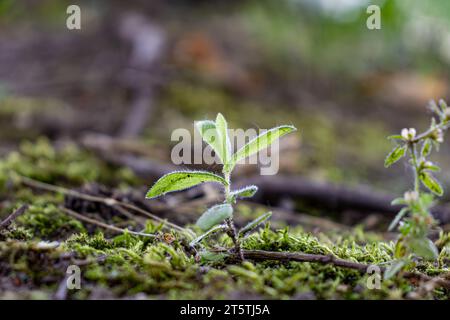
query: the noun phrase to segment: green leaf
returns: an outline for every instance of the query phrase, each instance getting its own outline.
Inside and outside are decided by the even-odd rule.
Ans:
[[[214,150],[216,154],[222,162],[223,164],[223,156],[221,153],[222,149],[220,139],[217,132],[216,125],[214,121],[206,120],[204,121],[196,121],[195,124],[196,127],[202,137],[203,140]]]
[[[216,122],[208,120],[195,122],[195,125],[197,128],[204,141],[209,144],[219,158],[222,162],[224,164],[228,162],[230,157],[231,150],[231,146],[228,134],[228,130],[226,121],[224,117],[219,113],[216,118]]]
[[[422,157],[426,157],[431,153],[432,147],[432,143],[431,139],[426,139],[423,144],[422,147],[421,151],[421,155]]]
[[[233,199],[242,198],[250,198],[254,196],[258,189],[258,187],[254,185],[250,185],[238,190],[232,191],[231,194],[230,194]]]
[[[439,196],[442,196],[443,192],[442,186],[440,184],[431,174],[431,173],[425,171],[421,171],[423,172],[420,172],[419,177],[424,186],[426,187],[432,192]]]
[[[205,139],[205,136],[209,138],[214,138],[214,134],[213,136],[212,134],[206,135],[211,129],[211,133],[216,130],[216,125],[214,121],[209,120],[206,120],[202,121],[196,121],[195,124],[196,127],[203,139],[208,143],[214,142],[215,141]]]
[[[395,242],[393,256],[398,259],[400,259],[404,257],[407,254],[406,249],[404,244],[404,240],[402,236],[401,236],[396,243]],[[406,223],[401,227],[403,228],[409,224],[407,223]],[[402,231],[401,231],[402,233],[404,232]],[[409,230],[408,231],[409,233]]]
[[[219,153],[224,164],[228,163],[231,151],[231,145],[228,133],[228,127],[227,123],[225,119],[221,113],[219,113],[216,118],[216,122],[215,122],[217,133],[219,138],[219,142],[221,149]]]
[[[205,233],[191,241],[189,245],[192,247],[194,246],[205,238],[213,234],[214,233],[226,228],[226,226],[224,225],[220,225],[212,228]]]
[[[276,140],[287,134],[297,130],[294,126],[285,125],[273,128],[261,134],[250,141],[245,145],[238,150],[232,157],[230,161],[226,164],[225,171],[230,172],[238,162],[253,155],[254,154],[266,148],[272,144]]]
[[[429,239],[425,237],[423,238],[414,238],[409,240],[408,243],[412,252],[413,252],[417,255],[427,260],[436,260],[439,254],[437,249],[433,242]]]
[[[443,112],[444,111],[448,108],[448,107],[446,102],[442,99],[441,98],[438,102],[439,106]]]
[[[399,140],[403,140],[403,137],[400,135],[390,135],[392,136],[388,136],[387,139],[391,140],[395,140],[395,139]]]
[[[426,167],[426,171],[427,170],[434,172],[438,172],[442,169],[439,166],[435,165],[429,165]]]
[[[436,141],[433,142],[433,143],[436,150],[438,153],[440,150],[440,143]]]
[[[391,166],[393,164],[399,160],[405,155],[407,148],[407,146],[405,145],[403,146],[398,146],[392,150],[386,158],[385,160],[385,164],[384,164],[386,168]]]
[[[429,103],[429,108],[435,113],[440,116],[442,113],[440,109],[437,105],[435,101],[434,100],[430,100]],[[433,117],[432,119],[434,119]]]
[[[241,229],[240,228],[239,235],[241,237],[247,233],[254,229],[267,220],[272,216],[272,212],[267,212],[249,223]]]
[[[207,210],[198,220],[196,224],[198,226],[205,231],[210,229],[214,226],[220,223],[226,219],[232,217],[233,209],[230,204],[221,204],[212,207]]]
[[[165,175],[158,180],[147,193],[146,198],[149,199],[157,197],[165,194],[170,192],[183,190],[205,182],[216,182],[228,185],[224,178],[215,174],[209,172],[203,171],[177,171]]]
[[[405,205],[406,203],[405,199],[402,197],[398,197],[400,198],[397,198],[393,200],[392,199],[391,205]]]
[[[405,266],[406,262],[407,261],[401,260],[394,260],[386,269],[384,273],[384,279],[387,280],[391,278],[395,275]]]
[[[409,208],[405,207],[399,211],[394,219],[389,226],[388,231],[392,231],[400,221],[403,217],[409,210]]]
[[[433,205],[434,199],[434,195],[430,193],[421,193],[420,197],[419,198],[420,202],[422,207],[428,209]]]

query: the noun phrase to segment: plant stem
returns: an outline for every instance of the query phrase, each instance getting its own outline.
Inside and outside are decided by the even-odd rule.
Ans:
[[[424,139],[431,137],[434,132],[438,129],[445,130],[449,128],[450,127],[450,123],[447,121],[443,122],[442,122],[434,127],[433,127],[422,133],[418,135],[413,139],[410,142],[414,144],[419,142]]]
[[[414,190],[415,192],[419,192],[420,185],[419,184],[419,167],[416,150],[416,146],[415,143],[411,142],[409,146],[409,149],[410,151],[413,164],[414,174]]]
[[[234,244],[236,253],[239,259],[242,261],[244,260],[244,256],[242,252],[241,244],[239,239],[237,230],[235,226],[233,218],[232,217],[226,220],[226,221],[228,228],[227,233],[230,237],[232,240]],[[225,202],[231,205],[232,205],[232,199],[230,195],[231,185],[230,187],[231,183],[230,172],[224,172],[224,178],[227,184],[225,186]]]
[[[412,160],[415,173],[414,190],[418,193],[420,190],[420,183],[419,179],[420,167],[418,161],[416,145],[421,141],[429,138],[438,130],[447,130],[450,126],[449,120],[444,120],[437,125],[433,126],[426,131],[416,136],[408,142],[408,144],[411,155]]]
[[[225,202],[231,204],[230,194],[231,186],[230,187],[231,182],[230,173],[228,172],[224,172],[224,178],[226,182],[224,193],[225,195]]]
[[[235,247],[235,252],[239,260],[242,261],[244,260],[244,256],[242,250],[240,240],[239,241],[238,233],[233,220],[234,219],[230,218],[226,220],[226,222],[228,227],[227,234],[229,235],[233,242]]]

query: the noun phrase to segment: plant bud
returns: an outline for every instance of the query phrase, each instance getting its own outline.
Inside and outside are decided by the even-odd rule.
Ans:
[[[444,140],[443,135],[443,131],[441,129],[438,129],[434,130],[431,136],[435,141],[439,143],[443,143]]]
[[[450,119],[450,108],[447,108],[444,113],[445,119],[447,121],[449,121]]]
[[[419,197],[418,192],[414,191],[406,191],[404,195],[405,202],[409,204],[417,201]]]
[[[416,130],[414,128],[410,128],[410,129],[405,128],[401,130],[401,135],[404,140],[409,140],[407,141],[414,139],[416,135]]]
[[[403,130],[402,128],[401,135],[403,138],[403,139],[408,140],[408,129],[404,128]]]
[[[422,165],[426,168],[432,167],[433,165],[434,164],[430,161],[425,161],[424,165]]]

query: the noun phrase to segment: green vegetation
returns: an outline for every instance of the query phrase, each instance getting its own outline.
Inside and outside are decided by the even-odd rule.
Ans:
[[[253,263],[249,261],[237,265],[229,263],[226,255],[213,252],[217,248],[233,246],[233,240],[226,235],[203,239],[202,244],[205,249],[197,252],[190,247],[188,237],[185,233],[176,231],[163,231],[163,225],[148,221],[144,232],[159,235],[152,239],[129,234],[115,235],[66,216],[58,207],[65,201],[61,194],[53,194],[31,189],[19,183],[9,186],[10,206],[2,209],[0,216],[4,217],[23,202],[32,205],[26,213],[16,219],[11,226],[0,231],[0,268],[6,272],[11,283],[3,287],[1,298],[52,298],[69,265],[78,263],[82,271],[82,290],[69,290],[68,297],[73,299],[135,297],[161,298],[210,299],[252,297],[285,299],[292,298],[315,299],[382,299],[414,298],[449,299],[449,291],[442,288],[420,291],[409,281],[400,277],[382,280],[380,290],[368,290],[366,284],[368,276],[350,269],[313,263],[281,262],[272,261]],[[242,248],[248,250],[259,250],[329,254],[351,261],[384,265],[393,259],[395,246],[394,242],[386,242],[378,235],[374,235],[357,228],[350,232],[335,231],[313,235],[306,232],[300,227],[279,229],[275,230],[268,223],[264,228],[242,239]],[[442,233],[436,243],[440,250],[438,264],[420,260],[413,269],[432,276],[448,273],[450,234]],[[122,168],[110,169],[97,159],[85,157],[84,152],[74,150],[66,159],[66,164],[81,158],[102,170],[108,170],[114,177]],[[18,152],[18,156],[25,161],[42,146],[31,143],[29,153]],[[247,221],[254,219],[255,215],[250,208],[240,203],[239,212],[246,212]],[[133,225],[128,219],[116,216],[110,223]],[[78,176],[68,180],[74,188],[83,177]],[[41,168],[32,165],[29,175],[35,177]],[[44,180],[59,183],[66,179],[63,174],[56,181],[46,176]],[[55,157],[59,159],[66,151],[52,149]],[[10,160],[2,159],[0,164],[5,167]],[[104,219],[98,212],[93,214],[98,219]]]
[[[435,120],[423,134],[408,127],[413,122],[421,127],[422,107],[429,97],[449,96],[449,0],[373,0],[381,8],[382,30],[370,31],[366,28],[366,1],[245,0],[241,1],[163,2],[80,1],[83,25],[81,33],[65,29],[67,0],[24,1],[4,0],[0,2],[0,35],[3,46],[0,57],[0,183],[0,299],[100,299],[105,298],[146,299],[450,299],[450,288],[437,282],[450,280],[450,223],[434,220],[432,206],[448,204],[450,183],[449,149],[441,140],[449,124],[449,109],[443,101],[433,105]],[[330,194],[330,205],[297,196],[272,195],[260,185],[233,190],[236,179],[254,178],[255,167],[235,166],[238,161],[265,146],[290,126],[283,126],[233,155],[228,148],[227,123],[220,114],[214,121],[197,121],[197,128],[225,166],[203,165],[189,171],[174,172],[162,177],[144,198],[149,184],[160,175],[135,174],[148,163],[169,161],[170,145],[168,138],[174,128],[190,128],[194,119],[206,119],[222,112],[235,127],[270,127],[290,122],[302,130],[302,135],[291,134],[281,140],[280,176],[295,175],[314,185],[324,183],[332,190],[363,185],[388,194],[404,194],[393,202],[401,210],[395,218],[387,212],[344,206]],[[259,250],[279,254],[310,254],[381,268],[380,289],[369,289],[368,282],[376,275],[330,263],[245,258],[240,253]],[[148,45],[157,44],[159,30],[164,48],[149,67],[141,67],[133,61],[138,47],[127,35],[149,35],[127,28],[149,26],[156,31]],[[145,126],[129,138],[119,136],[135,103],[151,107]],[[64,290],[69,265],[81,267],[81,290]],[[115,142],[101,152],[86,145],[84,137],[99,133]],[[392,139],[397,145],[386,160],[387,170],[381,164],[390,147],[387,133],[408,126]],[[412,187],[402,165],[390,166],[403,157],[414,178]],[[208,186],[175,194],[202,182],[215,182],[217,189]],[[424,276],[408,279],[407,272]],[[18,208],[27,209],[15,217]]]
[[[404,197],[395,199],[392,204],[404,206],[397,215],[389,227],[390,231],[399,225],[400,236],[396,244],[394,255],[395,259],[385,274],[386,279],[390,277],[407,265],[416,263],[410,255],[414,255],[427,260],[435,261],[439,257],[439,252],[434,243],[427,237],[431,227],[438,225],[430,211],[433,205],[434,199],[433,195],[422,191],[421,185],[437,196],[443,196],[443,188],[431,173],[440,171],[440,167],[428,160],[433,148],[439,151],[439,147],[444,141],[444,133],[450,126],[450,110],[442,99],[438,106],[433,100],[430,105],[438,120],[433,117],[429,129],[419,135],[414,128],[403,129],[401,135],[389,137],[400,142],[388,156],[384,162],[387,168],[408,154],[410,157],[408,162],[414,174],[414,189],[404,193]]]
[[[286,125],[277,127],[262,133],[243,146],[233,154],[228,129],[228,125],[224,117],[219,113],[214,121],[207,120],[196,122],[196,126],[205,142],[212,148],[223,165],[223,177],[209,172],[195,171],[181,171],[169,173],[158,180],[147,193],[147,198],[154,198],[170,192],[182,190],[206,182],[217,182],[223,184],[224,194],[224,203],[210,208],[198,219],[197,224],[205,233],[192,241],[191,246],[195,245],[207,237],[219,231],[226,232],[234,242],[235,252],[241,260],[245,260],[241,248],[241,241],[247,234],[270,218],[271,212],[265,213],[237,231],[233,218],[233,205],[239,198],[251,198],[258,190],[257,186],[251,185],[238,190],[231,190],[231,175],[235,166],[246,159],[271,145],[274,141],[291,132],[296,131],[295,127]]]

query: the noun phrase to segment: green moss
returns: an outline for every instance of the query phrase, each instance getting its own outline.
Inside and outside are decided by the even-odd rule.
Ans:
[[[32,241],[25,242],[12,240],[8,240],[0,242],[0,268],[3,274],[8,274],[7,279],[20,288],[19,292],[26,290],[31,294],[31,290],[39,288],[43,292],[54,292],[59,282],[51,281],[49,279],[63,279],[64,275],[66,262],[63,256],[64,252],[54,244],[42,242]]]
[[[29,207],[26,213],[17,219],[18,223],[24,225],[27,229],[32,230],[34,238],[53,239],[60,239],[66,237],[68,233],[75,232],[79,232],[84,230],[84,228],[80,222],[68,217],[63,213],[53,204],[34,204]]]
[[[15,228],[9,228],[7,233],[4,232],[4,237],[12,239],[42,239],[46,240],[53,239],[61,240],[66,238],[72,233],[80,232],[85,230],[83,226],[79,221],[69,217],[57,207],[63,203],[63,197],[60,195],[46,194],[35,196],[29,188],[18,189],[16,195],[15,202],[0,211],[0,217],[6,216],[19,206],[25,203],[29,204],[28,209],[14,221]]]
[[[73,298],[87,298],[92,292],[93,288],[106,288],[115,297],[131,296],[140,293],[155,298],[220,299],[242,297],[254,297],[283,299],[298,298],[341,299],[360,299],[403,298],[416,288],[404,278],[381,282],[381,290],[367,290],[367,277],[354,270],[319,264],[290,262],[282,263],[272,261],[262,262],[245,261],[242,265],[231,265],[220,262],[208,260],[198,263],[194,253],[188,252],[182,242],[177,240],[169,244],[157,239],[147,240],[128,234],[107,239],[99,232],[93,235],[83,233],[74,235],[57,248],[43,250],[38,248],[36,242],[0,242],[0,256],[3,261],[9,261],[8,267],[14,274],[25,273],[33,285],[39,286],[44,277],[43,271],[32,266],[35,262],[52,264],[54,274],[63,274],[66,264],[57,265],[61,258],[69,253],[79,261],[85,261],[82,265],[83,286],[80,292],[70,292]],[[280,251],[295,251],[320,254],[333,254],[341,258],[366,263],[383,263],[391,259],[392,244],[370,242],[364,245],[360,245],[345,237],[335,244],[323,243],[313,236],[295,231],[290,232],[286,229],[275,231],[266,228],[250,236],[244,243],[244,248]],[[448,290],[437,289],[428,298],[448,299]],[[222,237],[222,244],[227,245],[229,241]],[[449,272],[446,266],[438,272]],[[43,253],[39,257],[35,255],[36,251]],[[175,233],[175,237],[182,237]],[[432,270],[425,268],[425,272]]]
[[[137,178],[127,169],[114,169],[99,160],[94,156],[87,152],[81,150],[72,144],[67,144],[59,149],[55,149],[46,138],[39,138],[35,142],[25,141],[21,144],[17,152],[12,152],[3,159],[0,160],[0,186],[4,187],[6,182],[10,179],[13,172],[41,181],[49,183],[55,183],[59,181],[79,185],[88,182],[111,183],[122,183],[137,184]]]

